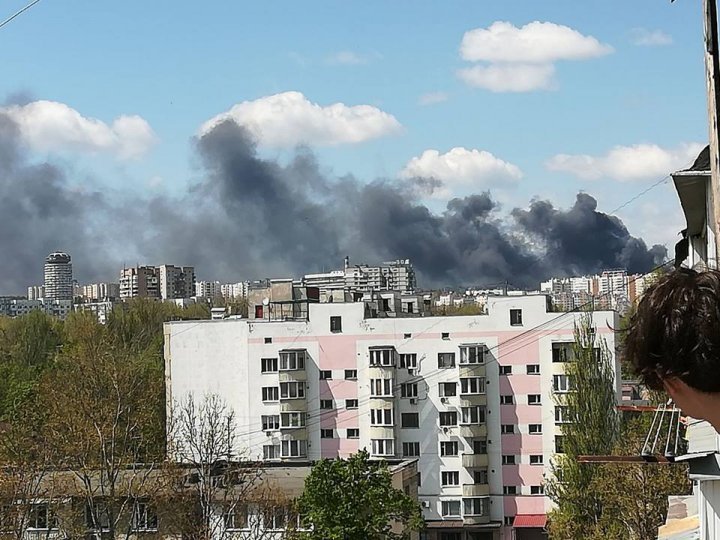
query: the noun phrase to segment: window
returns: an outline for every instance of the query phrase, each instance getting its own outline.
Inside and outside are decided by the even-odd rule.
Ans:
[[[86,504],[85,509],[86,525],[88,529],[95,531],[108,531],[110,528],[110,518],[107,505],[101,500],[99,501],[93,501],[93,504]]]
[[[393,397],[393,379],[371,379],[370,384],[371,396],[382,397]]]
[[[278,430],[280,427],[280,420],[279,415],[261,415],[262,427],[262,431],[269,431]]]
[[[440,456],[458,456],[458,441],[440,441]]]
[[[483,394],[485,391],[485,381],[484,377],[472,377],[470,378],[461,378],[460,381],[461,390],[461,394]]]
[[[459,471],[443,471],[441,474],[441,486],[455,486],[459,485]]]
[[[502,424],[501,427],[501,434],[513,434],[515,431],[515,426],[512,424]]]
[[[420,457],[420,446],[419,442],[404,442],[402,446],[403,453],[403,457]]]
[[[296,399],[305,397],[305,382],[294,382],[286,382],[280,383],[280,397],[284,399]]]
[[[440,382],[439,385],[439,395],[442,397],[451,397],[457,395],[457,383],[453,382]]]
[[[358,439],[360,435],[360,430],[357,428],[348,428],[346,434],[347,438],[350,439]]]
[[[275,401],[279,401],[279,387],[262,387],[262,401],[267,402]]]
[[[451,368],[455,367],[455,353],[438,353],[438,368],[443,369]]]
[[[248,512],[247,507],[236,505],[234,508],[226,510],[223,514],[224,523],[227,530],[235,530],[246,529],[248,526]]]
[[[442,506],[442,517],[460,517],[461,501],[459,500],[442,501],[441,508]]]
[[[514,516],[505,516],[504,519],[504,525],[509,527],[513,525],[514,520]]]
[[[528,405],[540,405],[541,403],[541,395],[539,394],[531,394],[527,396],[528,400]]]
[[[564,440],[562,436],[558,435],[559,436],[555,436],[555,453],[564,453],[564,451],[563,444]]]
[[[555,406],[555,421],[557,424],[570,422],[570,415],[568,406]]]
[[[487,454],[487,439],[472,439],[472,450],[473,454]]]
[[[265,337],[264,339],[264,343],[267,344],[271,344],[272,342],[272,337]],[[259,316],[262,317],[262,315]]]
[[[401,428],[419,428],[419,417],[418,413],[401,413]]]
[[[371,409],[371,425],[376,426],[390,426],[394,425],[393,420],[393,409]]]
[[[500,398],[500,404],[503,405],[512,405],[513,403],[513,395],[501,395]]]
[[[444,340],[448,340],[450,339],[450,335],[449,332],[442,332],[441,334],[441,338]]]
[[[255,318],[258,319],[262,319],[264,314],[263,311],[263,305],[256,305],[255,308]]]
[[[372,455],[377,456],[394,456],[394,439],[375,439],[371,441]]]
[[[543,455],[530,455],[530,460],[529,460],[531,465],[542,465],[544,461],[543,459]]]
[[[380,349],[370,349],[370,366],[395,366],[394,353],[394,349],[388,348],[384,348]]]
[[[519,326],[523,324],[522,317],[522,310],[520,309],[510,309],[510,324],[513,326]]]
[[[439,413],[439,424],[441,427],[446,426],[457,426],[457,411],[446,411]]]
[[[320,370],[319,375],[319,379],[322,380],[331,380],[332,378],[332,371],[330,370]]]
[[[261,373],[274,373],[278,371],[278,358],[261,358]]]
[[[473,471],[473,482],[476,484],[488,484],[488,471],[485,469],[478,469]]]
[[[54,529],[58,526],[56,517],[50,509],[47,503],[41,503],[37,504],[33,504],[30,508],[27,529]]]
[[[566,375],[553,375],[553,390],[556,392],[567,392],[571,390],[573,386],[570,378]]]
[[[320,409],[333,409],[333,400],[321,399],[320,402]]]
[[[488,511],[488,498],[463,498],[463,505],[464,515],[469,516],[480,516],[487,515]]]
[[[303,440],[285,440],[281,442],[281,457],[285,458],[306,457],[307,453],[307,441]]]
[[[544,487],[541,485],[534,485],[530,486],[530,491],[531,495],[543,495],[544,493]]]
[[[531,364],[527,365],[527,374],[530,375],[536,375],[540,374],[540,365],[538,364]]]
[[[401,398],[416,398],[418,394],[418,387],[417,383],[406,383],[401,385]]]
[[[404,339],[410,339],[412,338],[412,334],[410,333],[404,333]]]
[[[502,455],[502,465],[515,465],[516,463],[516,456],[514,455]]]
[[[461,407],[461,417],[460,424],[479,424],[485,422],[485,408],[480,406],[470,406],[468,407]]]
[[[567,342],[563,343],[552,343],[552,362],[566,362],[570,361],[573,357],[573,350],[574,342]]]
[[[297,428],[304,427],[306,423],[306,414],[302,412],[284,412],[280,414],[281,418],[281,428]]]
[[[503,486],[503,495],[516,495],[517,493],[517,486]]]
[[[462,536],[461,533],[457,532],[440,532],[439,535],[439,540],[462,540]],[[424,534],[421,531],[421,540],[426,540],[426,538],[424,539],[422,535]]]
[[[263,445],[263,460],[272,460],[280,458],[280,444],[271,444],[269,445]]]
[[[288,350],[286,351],[280,351],[279,355],[280,357],[280,371],[297,370],[301,370],[305,369],[306,350]]]
[[[267,508],[262,512],[262,522],[264,527],[269,530],[282,530],[287,527],[289,514],[285,508],[277,507]]]
[[[485,355],[487,350],[486,346],[482,344],[476,345],[464,345],[460,347],[460,365],[473,364],[481,364],[485,363]]]
[[[358,400],[356,399],[346,399],[345,404],[347,409],[357,409],[358,407]]]
[[[320,431],[320,435],[321,439],[330,439],[334,438],[334,430],[332,429],[321,429]]]
[[[357,370],[345,370],[344,374],[344,378],[347,380],[356,380],[357,378]]]
[[[400,356],[400,368],[415,369],[417,368],[417,353],[401,353]]]
[[[499,366],[499,375],[508,375],[512,374],[512,366],[508,365],[504,365],[506,366]]]
[[[136,531],[153,531],[157,530],[158,524],[158,517],[153,507],[148,502],[140,501],[136,501],[133,510],[131,530]]]
[[[331,316],[330,319],[330,331],[334,333],[337,333],[342,332],[342,320],[340,316]]]
[[[542,434],[542,424],[529,424],[529,433],[532,434]]]

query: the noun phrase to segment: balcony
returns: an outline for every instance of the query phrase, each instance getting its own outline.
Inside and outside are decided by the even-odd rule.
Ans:
[[[485,364],[459,364],[459,378],[471,377],[486,376],[486,368]]]
[[[304,370],[294,370],[292,371],[279,371],[279,382],[307,382],[307,372]]]
[[[487,424],[474,424],[472,425],[464,425],[458,426],[457,430],[458,435],[464,437],[487,437]]]
[[[484,394],[461,394],[460,396],[461,400],[460,405],[462,407],[481,406],[485,406],[487,403],[487,396]]]
[[[488,467],[489,459],[487,454],[462,454],[462,466],[465,468],[483,468]]]
[[[463,484],[462,488],[463,490],[462,497],[474,497],[489,496],[490,492],[490,486],[487,484]]]
[[[490,523],[490,515],[479,515],[477,516],[465,516],[463,521],[465,525],[469,525],[484,524]]]

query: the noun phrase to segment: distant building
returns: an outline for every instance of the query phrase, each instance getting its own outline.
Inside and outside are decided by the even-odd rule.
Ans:
[[[195,296],[195,276],[194,267],[187,266],[161,265],[156,267],[159,283],[160,297],[164,300],[190,298]]]
[[[73,286],[71,256],[66,253],[60,252],[54,252],[47,256],[45,260],[44,271],[44,298],[52,300],[73,300]]]
[[[197,281],[195,284],[195,296],[199,298],[214,298],[222,296],[221,285],[219,281]]]
[[[303,285],[310,287],[315,287],[319,289],[321,296],[332,296],[331,291],[345,290],[351,293],[355,292],[362,293],[374,291],[396,291],[406,294],[413,293],[417,287],[414,269],[409,259],[386,262],[379,266],[359,265],[350,265],[349,257],[345,257],[343,269],[322,273],[305,275],[302,280]]]
[[[115,300],[120,298],[120,286],[118,283],[104,282],[96,283],[84,285],[79,287],[79,295],[84,302],[98,302],[106,300]]]
[[[245,298],[248,296],[249,282],[239,282],[235,283],[222,284],[220,287],[220,291],[222,296],[227,299],[232,299]]]
[[[149,266],[138,266],[131,268],[123,268],[120,273],[119,288],[120,298],[125,300],[127,299],[140,297],[145,298],[160,299],[160,290],[158,273],[155,267]]]
[[[74,304],[74,310],[78,312],[87,312],[92,313],[100,324],[105,324],[107,321],[117,302],[110,300],[105,300],[103,301],[95,301],[79,303]]]
[[[45,294],[45,290],[44,286],[40,285],[39,286],[35,285],[37,286],[32,286],[28,287],[27,292],[27,299],[32,300],[36,300],[44,298]]]

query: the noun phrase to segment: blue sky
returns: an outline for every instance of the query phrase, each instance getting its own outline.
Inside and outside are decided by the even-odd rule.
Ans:
[[[448,197],[489,189],[505,208],[527,205],[533,197],[548,198],[561,207],[571,205],[579,189],[596,196],[600,210],[609,212],[687,161],[707,138],[700,2],[651,0],[588,2],[567,1],[345,2],[192,2],[176,0],[105,2],[44,0],[0,30],[0,92],[14,112],[41,126],[26,138],[37,159],[46,157],[67,167],[74,183],[142,193],[181,192],[200,175],[191,141],[205,122],[243,102],[252,102],[242,116],[275,125],[283,119],[268,119],[268,114],[298,114],[300,124],[313,105],[371,106],[367,125],[354,126],[353,111],[340,111],[345,122],[335,126],[332,119],[305,137],[303,130],[278,143],[259,133],[262,154],[287,160],[297,142],[312,147],[324,170],[339,175],[350,173],[364,180],[422,173],[447,174],[450,149],[459,148],[454,162],[467,178],[445,178],[446,190],[427,197],[432,208],[441,209]],[[671,245],[683,223],[674,191],[668,181],[618,212],[634,235]],[[560,37],[528,63],[518,41],[538,32]],[[270,95],[298,92],[294,101],[271,113],[261,107]],[[80,114],[80,121],[71,121],[66,109],[22,108],[39,99],[63,104]],[[113,120],[126,114],[139,116],[129,128],[112,131]],[[25,5],[25,1],[3,2],[0,18]],[[475,29],[478,40],[461,53],[462,38]],[[462,78],[461,71],[479,67],[479,79]],[[487,47],[497,38],[495,57]],[[342,130],[361,133],[354,140]]]

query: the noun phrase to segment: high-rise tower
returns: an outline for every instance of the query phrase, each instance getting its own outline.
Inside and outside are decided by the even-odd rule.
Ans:
[[[46,258],[44,268],[44,289],[45,298],[52,300],[73,300],[73,283],[71,257],[67,253],[59,252],[50,253]]]

